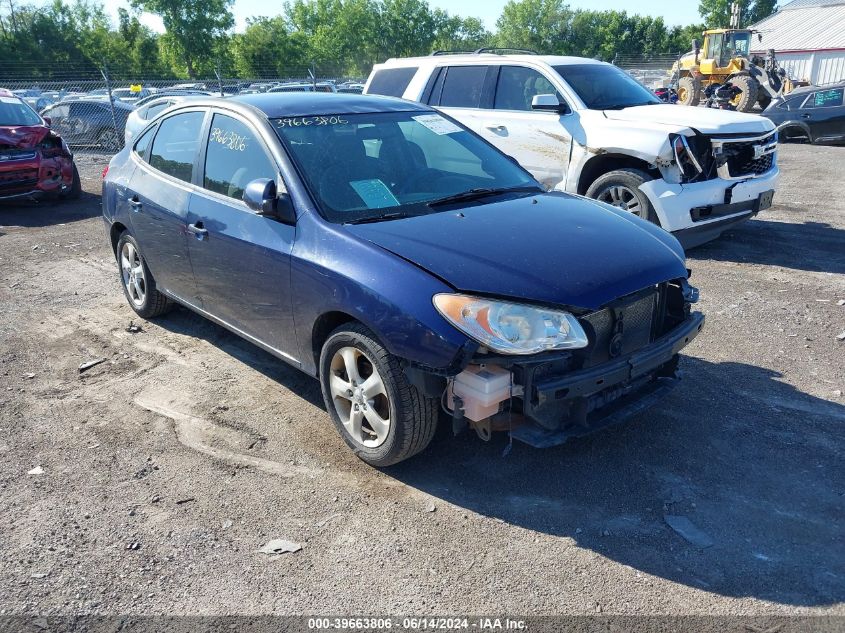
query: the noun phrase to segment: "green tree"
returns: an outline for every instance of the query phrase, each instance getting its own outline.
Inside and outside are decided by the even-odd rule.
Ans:
[[[728,28],[730,24],[732,2],[736,1],[740,6],[740,27],[746,27],[761,20],[775,12],[778,0],[700,0],[699,13],[704,20],[707,28]]]
[[[281,15],[273,18],[261,17],[248,19],[245,31],[232,37],[232,42],[235,70],[238,76],[246,78],[278,78],[293,74],[303,74],[308,65],[307,38],[300,32],[291,33],[285,20]]]
[[[198,66],[202,66],[204,70],[214,66],[213,56],[220,50],[217,46],[226,33],[235,24],[230,8],[235,0],[131,0],[132,7],[142,11],[159,15],[162,19],[166,32],[161,38],[163,51],[172,59],[180,61],[189,77],[193,78],[197,76]]]
[[[472,17],[465,18],[450,14],[440,9],[436,9],[433,13],[435,28],[435,35],[433,46],[434,50],[473,50],[490,45],[493,41],[493,35],[485,28],[483,23],[480,19]]]
[[[510,0],[505,6],[497,24],[498,32],[496,38],[498,46],[505,47],[527,48],[546,54],[563,52],[566,47],[566,41],[573,14],[563,0]]]

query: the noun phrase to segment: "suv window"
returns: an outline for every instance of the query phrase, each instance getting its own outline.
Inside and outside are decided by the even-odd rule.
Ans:
[[[459,107],[476,108],[480,107],[481,97],[487,70],[487,66],[451,66],[447,69],[438,104],[444,107]]]
[[[149,163],[158,170],[186,182],[191,182],[193,165],[196,158],[205,113],[201,111],[195,111],[170,116],[160,123],[152,147]]]
[[[374,75],[370,83],[368,94],[375,94],[387,96],[402,97],[411,80],[418,70],[418,67],[404,67],[400,68],[391,68],[378,70]]]
[[[145,158],[151,141],[155,132],[155,126],[145,132],[136,142],[134,149],[135,153],[139,155],[140,157]]]
[[[144,113],[140,114],[142,119],[148,120],[153,118],[165,109],[169,107],[176,102],[168,100],[167,101],[149,106]]]
[[[843,105],[843,96],[845,93],[845,88],[834,88],[836,89],[820,90],[810,94],[804,103],[803,107],[812,109],[816,108],[833,107]]]
[[[241,201],[246,186],[250,181],[261,178],[277,179],[277,170],[266,154],[254,131],[244,123],[232,117],[215,113],[210,129],[203,176],[203,188]]]
[[[502,66],[499,74],[494,103],[494,109],[530,111],[533,97],[540,94],[555,94],[560,101],[560,96],[555,88],[547,78],[537,71],[529,68],[516,66]]]

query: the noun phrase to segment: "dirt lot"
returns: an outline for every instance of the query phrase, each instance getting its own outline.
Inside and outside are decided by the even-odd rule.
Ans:
[[[85,193],[79,202],[0,207],[0,613],[321,614],[814,614],[845,614],[845,539],[843,533],[845,478],[845,342],[836,339],[845,329],[845,277],[845,149],[786,145],[780,154],[784,175],[774,208],[689,257],[708,325],[682,361],[686,381],[659,407],[623,425],[545,452],[517,444],[506,458],[504,437],[485,444],[469,433],[454,439],[445,427],[424,455],[381,473],[356,460],[338,437],[322,405],[318,383],[184,309],[153,323],[140,322],[124,301],[100,216],[100,158],[80,156]],[[692,545],[667,524],[664,515],[686,516],[713,544]],[[257,550],[273,537],[302,543],[302,551],[271,557]],[[107,361],[79,374],[79,364],[99,358]],[[128,333],[132,320],[143,329]]]

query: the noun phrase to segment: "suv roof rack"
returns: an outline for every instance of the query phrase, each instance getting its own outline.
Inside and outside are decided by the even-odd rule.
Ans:
[[[539,53],[533,50],[527,49],[503,47],[484,47],[473,51],[451,50],[437,50],[431,53],[432,56],[467,54],[481,54],[485,53],[500,54],[507,51],[517,53],[535,55],[539,55]]]

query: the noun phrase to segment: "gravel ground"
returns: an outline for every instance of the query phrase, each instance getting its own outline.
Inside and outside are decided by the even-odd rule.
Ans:
[[[845,383],[845,306],[845,180],[845,149],[786,145],[781,152],[783,179],[773,208],[689,257],[708,325],[681,360],[686,380],[662,405],[620,426],[545,452],[517,444],[506,458],[504,437],[485,443],[469,433],[454,439],[445,427],[421,456],[380,473],[355,459],[338,437],[322,405],[318,383],[185,309],[154,322],[140,322],[125,302],[100,217],[100,156],[79,156],[85,193],[79,202],[0,207],[0,614],[453,614],[688,614],[845,615],[845,541],[843,534]],[[666,515],[686,517],[713,543],[707,548],[687,541],[667,524]],[[301,551],[271,557],[257,550],[275,537],[300,543]],[[101,357],[106,361],[80,374],[78,365]]]

